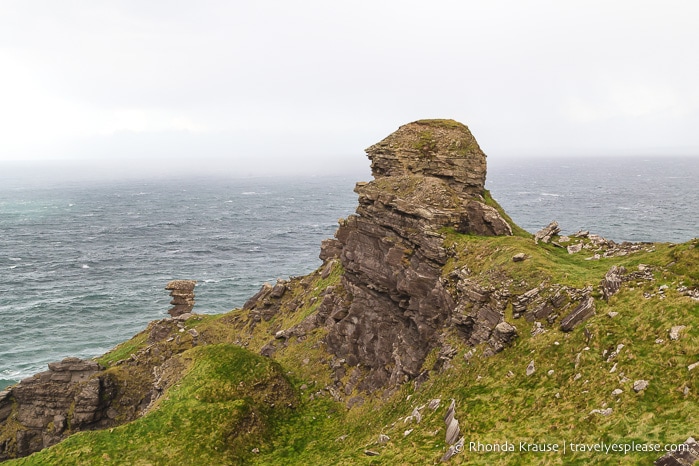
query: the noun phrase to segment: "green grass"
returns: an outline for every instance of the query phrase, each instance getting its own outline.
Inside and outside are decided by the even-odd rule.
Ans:
[[[580,288],[590,285],[596,288],[605,273],[614,265],[624,266],[629,270],[636,270],[638,265],[642,263],[653,266],[661,267],[672,261],[672,248],[667,244],[656,244],[653,252],[635,253],[620,257],[601,258],[597,260],[588,260],[594,253],[584,250],[575,254],[569,254],[566,249],[549,244],[535,244],[530,235],[518,235],[511,237],[483,237],[459,234],[453,231],[446,231],[447,245],[452,246],[459,252],[456,257],[447,267],[446,272],[466,265],[473,271],[476,278],[488,284],[500,285],[504,274],[516,283],[524,281],[532,287],[544,281]],[[512,257],[519,253],[524,253],[527,259],[522,262],[513,262]]]
[[[427,157],[433,154],[437,147],[437,143],[431,131],[423,131],[419,133],[419,139],[414,143],[413,148],[419,150],[423,157]]]
[[[462,129],[466,128],[466,126],[452,119],[424,119],[416,121],[418,124],[444,128],[449,129]]]
[[[125,359],[136,353],[145,346],[148,335],[145,330],[134,337],[122,343],[104,355],[97,359],[98,363],[105,367],[109,367],[118,361]]]
[[[416,392],[409,383],[386,404],[374,399],[369,404],[355,409],[313,434],[314,442],[294,457],[294,464],[327,464],[331,457],[333,464],[430,464],[438,461],[445,449],[443,415],[450,398],[456,399],[458,418],[467,442],[498,443],[541,442],[558,443],[620,443],[639,442],[680,443],[693,434],[699,410],[695,393],[697,375],[687,371],[687,365],[698,360],[699,337],[694,323],[679,341],[669,342],[666,333],[672,325],[689,323],[693,318],[685,304],[668,307],[666,302],[653,301],[639,307],[640,291],[632,291],[628,297],[625,291],[610,307],[621,313],[615,318],[599,315],[585,323],[594,336],[588,345],[581,327],[566,335],[554,329],[531,339],[524,331],[514,346],[490,358],[475,357],[469,364],[463,359],[464,347],[454,359],[453,367],[435,375]],[[567,454],[523,452],[512,454],[467,452],[454,458],[451,464],[649,464],[660,456],[641,452],[627,455],[590,453]],[[427,404],[431,398],[442,398],[441,406],[435,413],[424,407],[421,424],[403,422],[415,407]],[[626,345],[617,358],[609,362],[601,355],[604,350],[620,343]],[[645,392],[635,393],[632,388],[633,380],[648,379],[651,385]],[[273,453],[257,458],[259,464],[285,464]],[[611,406],[613,414],[606,418],[589,412]],[[525,368],[532,359],[538,368],[532,376],[525,376]],[[382,432],[392,438],[386,445],[378,445],[377,438]],[[381,456],[368,458],[363,452],[367,449],[378,451]],[[645,328],[638,324],[650,318],[658,320]],[[617,398],[610,393],[620,387],[624,392]],[[686,398],[682,390],[685,385],[693,389]],[[665,344],[655,344],[656,338],[665,338]],[[578,352],[581,356],[577,369],[575,363]],[[618,370],[609,372],[615,362]],[[415,429],[405,437],[407,429]]]
[[[468,265],[478,279],[488,282],[493,277],[512,279],[512,283],[527,282],[520,292],[542,280],[578,288],[597,285],[611,265],[623,265],[633,271],[641,262],[658,268],[656,281],[640,286],[628,284],[607,303],[597,299],[597,315],[569,334],[553,328],[533,339],[528,333],[532,326],[522,319],[512,321],[521,334],[513,346],[488,359],[477,356],[467,363],[463,357],[468,348],[462,345],[450,368],[433,376],[417,391],[408,383],[388,403],[375,398],[352,410],[313,434],[314,441],[294,457],[294,464],[435,464],[445,451],[443,414],[450,399],[454,397],[466,442],[497,443],[546,442],[560,445],[574,443],[681,443],[692,434],[699,408],[696,402],[697,374],[688,371],[686,366],[699,360],[699,304],[670,290],[664,298],[645,299],[642,292],[656,289],[663,282],[682,279],[661,270],[688,246],[655,245],[655,251],[597,260],[585,260],[591,253],[568,254],[566,250],[550,245],[535,245],[531,237],[487,238],[454,234],[449,237],[461,252],[448,267]],[[641,452],[623,454],[568,451],[564,454],[533,452],[499,453],[466,452],[451,459],[452,464],[629,464],[652,463],[660,454]],[[434,413],[424,407],[421,424],[405,424],[404,419],[414,408],[427,404],[431,398],[442,398],[441,407]],[[273,452],[256,458],[257,464],[287,464]],[[668,332],[672,325],[688,325],[679,341],[669,341]],[[622,343],[626,346],[613,361],[607,362],[602,353]],[[648,389],[640,393],[633,392],[633,381],[640,379],[651,381]],[[534,359],[537,371],[527,378],[524,368]],[[611,406],[613,413],[607,417],[589,412]],[[524,251],[528,260],[514,264],[511,257]],[[392,440],[381,446],[377,441],[380,433],[388,434]],[[363,453],[368,449],[381,453],[371,458]],[[589,344],[584,333],[585,326],[593,334]],[[618,398],[611,394],[616,387],[624,391]],[[605,314],[612,310],[620,313],[612,319]],[[676,268],[692,268],[677,261]],[[690,395],[684,396],[684,387],[690,387]],[[609,372],[616,362],[617,370]]]
[[[254,447],[264,449],[269,445],[272,434],[296,402],[295,394],[278,365],[268,359],[231,345],[211,345],[190,350],[180,356],[189,362],[190,369],[178,384],[169,391],[147,415],[128,424],[108,430],[75,434],[62,443],[24,459],[9,462],[8,464],[71,465],[102,464],[198,464],[245,464]]]
[[[597,314],[569,333],[560,332],[554,324],[539,336],[530,337],[531,324],[522,318],[513,320],[509,306],[505,318],[517,328],[519,336],[510,347],[492,357],[483,357],[484,347],[477,347],[475,356],[468,361],[463,357],[470,349],[451,328],[442,338],[459,351],[447,368],[431,374],[419,388],[408,382],[387,400],[379,393],[339,392],[343,400],[335,401],[327,389],[332,382],[329,356],[322,342],[327,330],[319,328],[278,348],[271,360],[254,354],[280,329],[297,324],[316,309],[327,286],[339,287],[342,270],[339,264],[325,280],[317,272],[291,282],[279,314],[250,328],[245,310],[191,322],[208,346],[195,347],[178,355],[185,373],[146,416],[107,431],[79,433],[52,448],[7,464],[45,465],[84,464],[297,464],[301,465],[436,464],[446,450],[443,416],[450,400],[454,399],[467,450],[451,459],[450,464],[489,465],[650,464],[662,454],[638,452],[628,454],[527,452],[504,453],[468,451],[469,441],[487,444],[508,442],[519,448],[519,442],[578,443],[681,443],[699,430],[699,370],[689,371],[686,366],[699,360],[699,304],[676,291],[679,284],[696,285],[699,260],[697,241],[679,245],[655,244],[652,251],[590,261],[590,250],[571,255],[554,245],[535,245],[530,234],[487,238],[446,232],[446,243],[457,251],[445,268],[444,277],[456,268],[469,267],[471,279],[484,286],[507,284],[513,293],[521,293],[543,282],[578,288],[592,286],[594,291],[611,265],[622,265],[634,271],[640,263],[653,266],[654,282],[628,282],[607,302],[596,299]],[[108,365],[144,347],[145,332],[115,349],[104,360]],[[671,341],[667,333],[674,325],[686,325],[679,340]],[[404,421],[414,408],[423,406],[421,423]],[[365,404],[347,410],[347,398],[362,395]],[[636,394],[632,382],[643,379],[651,383],[645,391]],[[603,352],[625,345],[617,357],[609,362]],[[434,397],[443,400],[435,412],[425,406]],[[430,370],[438,354],[434,349],[423,366]],[[610,416],[591,414],[592,409],[613,408]],[[537,367],[533,375],[526,377],[525,369],[532,359]],[[528,259],[514,263],[512,255],[523,252]],[[391,437],[386,444],[377,443],[380,433]],[[661,283],[669,286],[661,298],[657,291]],[[366,456],[365,450],[377,451],[380,456]],[[611,394],[616,387],[624,391],[618,397]],[[248,349],[229,344],[240,340]]]
[[[525,238],[531,238],[532,236],[530,233],[520,227],[516,224],[499,204],[492,197],[489,190],[484,190],[483,193],[484,203],[489,206],[495,208],[503,219],[510,225],[512,229],[513,235],[518,236]]]

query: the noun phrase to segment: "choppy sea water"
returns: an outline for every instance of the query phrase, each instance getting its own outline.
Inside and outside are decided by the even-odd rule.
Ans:
[[[351,214],[356,209],[355,177],[276,178],[164,180],[44,185],[0,173],[0,388],[46,368],[47,363],[69,356],[92,357],[103,353],[144,328],[149,321],[166,317],[170,298],[163,286],[174,278],[197,279],[195,312],[222,313],[241,305],[266,281],[309,273],[319,265],[320,241],[335,234],[338,218]],[[585,228],[614,240],[683,242],[699,235],[697,210],[699,206],[699,159],[641,159],[557,160],[494,161],[490,158],[487,188],[519,225],[533,232],[556,219],[566,233]]]
[[[353,193],[354,179],[333,177],[298,179],[231,179],[168,180],[24,188],[20,179],[0,187],[0,373],[0,386],[47,368],[45,363],[71,355],[89,357],[101,354],[145,327],[150,320],[167,317],[170,298],[163,286],[174,278],[197,279],[195,312],[222,313],[241,305],[266,281],[308,273],[317,267],[320,240],[333,236],[339,218],[352,211],[357,196]]]
[[[557,220],[564,233],[572,233],[584,229],[616,241],[684,242],[699,236],[699,172],[699,157],[655,157],[577,158],[500,160],[490,157],[489,162],[487,187],[516,223],[528,231],[536,232],[553,220]]]

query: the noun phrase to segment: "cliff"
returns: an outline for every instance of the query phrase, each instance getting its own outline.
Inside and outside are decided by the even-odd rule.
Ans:
[[[334,241],[325,242],[320,256],[326,261],[339,259],[345,272],[342,278],[342,289],[350,298],[337,302],[329,300],[320,312],[328,317],[321,323],[328,328],[327,344],[330,351],[346,361],[347,366],[368,368],[368,373],[359,386],[368,391],[398,384],[418,376],[427,354],[438,344],[438,334],[454,317],[456,301],[441,279],[442,270],[451,254],[444,245],[443,230],[449,228],[461,233],[491,236],[512,234],[512,228],[496,209],[485,204],[486,157],[466,126],[454,121],[417,121],[408,124],[367,150],[375,181],[357,184],[359,204],[356,214],[341,223]],[[494,328],[503,321],[502,309],[492,309],[489,303],[468,316],[481,331],[478,343],[493,337],[495,348],[513,336],[513,330],[493,336]],[[492,313],[489,319],[478,315]]]
[[[29,455],[25,464],[192,464],[420,464],[448,461],[456,464],[567,463],[632,464],[654,462],[663,452],[636,451],[623,455],[602,455],[590,449],[565,456],[535,446],[633,442],[680,444],[690,436],[699,410],[696,398],[699,355],[699,240],[683,244],[617,243],[583,231],[565,236],[555,221],[533,236],[517,227],[484,189],[487,159],[467,127],[451,120],[422,120],[405,125],[367,150],[374,180],[357,184],[358,206],[355,213],[342,220],[335,236],[321,244],[322,267],[308,275],[264,285],[243,307],[217,317],[192,314],[194,281],[172,281],[173,317],[152,323],[141,333],[95,361],[68,359],[0,394],[0,459]],[[531,447],[513,452],[468,450],[471,442],[487,445],[512,443]],[[674,464],[671,454],[661,464]]]

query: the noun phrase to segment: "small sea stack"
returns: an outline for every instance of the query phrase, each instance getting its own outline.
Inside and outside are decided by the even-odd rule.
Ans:
[[[196,280],[174,280],[169,282],[165,288],[166,290],[170,290],[170,294],[173,298],[170,304],[175,306],[167,312],[173,317],[177,317],[186,313],[191,313],[195,303],[194,296],[194,289],[196,285]]]

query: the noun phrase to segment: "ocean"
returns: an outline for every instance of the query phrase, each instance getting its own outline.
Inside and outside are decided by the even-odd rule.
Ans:
[[[68,356],[91,357],[102,354],[144,328],[149,321],[166,317],[170,298],[164,287],[171,279],[197,279],[195,313],[222,313],[242,305],[265,282],[307,274],[319,266],[320,241],[333,236],[339,219],[353,213],[358,203],[353,188],[358,176],[250,178],[228,179],[213,177],[91,182],[38,183],[27,174],[0,174],[0,389],[46,368],[46,364]],[[585,229],[613,240],[683,242],[698,236],[699,158],[633,158],[496,160],[490,157],[487,188],[518,224],[532,233],[556,219],[566,234]]]

